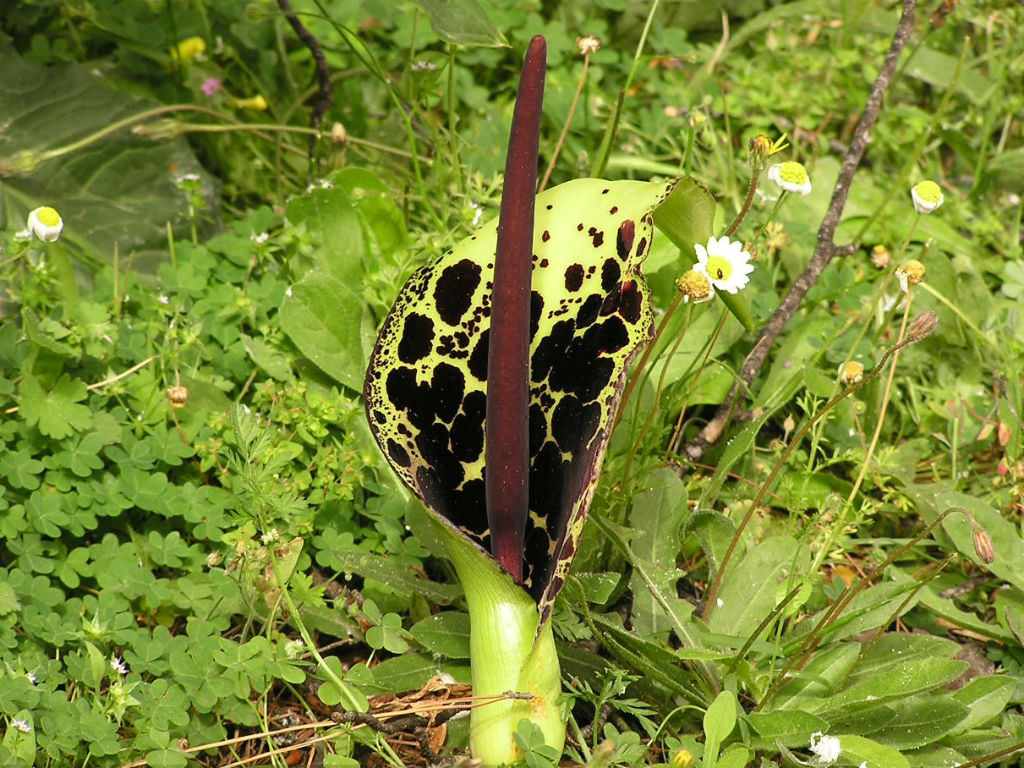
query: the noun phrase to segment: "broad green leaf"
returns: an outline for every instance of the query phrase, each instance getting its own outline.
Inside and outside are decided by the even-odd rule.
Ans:
[[[828,733],[829,723],[821,718],[798,710],[789,710],[774,712],[755,712],[748,715],[749,722],[760,737],[764,739],[766,747],[778,742],[789,747],[800,747],[808,744],[811,734],[817,732]]]
[[[409,633],[420,643],[433,653],[452,659],[462,659],[470,657],[469,634],[469,615],[461,612],[448,611],[426,617],[411,627]]]
[[[753,753],[751,749],[743,744],[734,743],[728,746],[719,757],[716,764],[718,768],[748,768],[753,757]]]
[[[908,760],[896,749],[858,735],[838,735],[842,751],[841,755],[849,765],[859,765],[866,762],[865,768],[911,768]]]
[[[291,367],[287,357],[282,353],[274,349],[261,339],[242,333],[239,335],[242,343],[250,357],[257,365],[273,378],[279,381],[289,381],[292,377]]]
[[[840,616],[831,623],[824,631],[827,638],[832,641],[848,638],[863,632],[876,629],[889,623],[897,612],[901,615],[915,606],[918,598],[908,596],[916,588],[916,583],[884,583],[874,585],[858,593],[845,608]],[[822,611],[806,617],[789,639],[794,642],[802,640],[814,628],[822,616]]]
[[[951,85],[958,68],[958,58],[925,45],[921,45],[914,50],[913,54],[903,66],[905,73],[939,89],[946,89]],[[969,64],[963,67],[956,82],[956,90],[965,95],[976,104],[983,104],[991,97],[997,84]]]
[[[3,190],[4,213],[9,222],[23,222],[28,211],[43,204],[55,206],[66,223],[61,240],[93,263],[110,263],[116,247],[124,260],[130,258],[135,271],[151,272],[166,257],[167,223],[182,237],[186,233],[187,207],[185,196],[175,185],[175,178],[186,173],[197,173],[210,206],[215,201],[214,182],[202,169],[183,137],[160,142],[131,133],[132,125],[74,151],[35,163],[46,152],[65,148],[121,120],[157,106],[119,90],[81,64],[38,66],[23,60],[6,40],[0,42],[0,115],[4,116],[4,141],[0,150],[0,184]]]
[[[372,344],[373,322],[362,298],[349,286],[326,274],[312,272],[290,288],[280,308],[280,325],[303,354],[323,371],[356,393],[361,390],[368,349]]]
[[[713,196],[698,182],[691,178],[686,178],[679,183],[668,198],[654,213],[655,226],[662,232],[680,249],[684,262],[691,264],[696,262],[697,258],[695,244],[705,245],[714,232],[713,226],[716,204]]]
[[[855,643],[845,643],[818,650],[804,668],[794,672],[791,679],[783,685],[770,703],[771,711],[784,709],[788,712],[800,708],[809,709],[813,702],[822,701],[834,691],[847,677],[859,658],[860,646]]]
[[[748,550],[744,558],[735,558],[730,561],[719,592],[717,603],[712,610],[708,624],[710,631],[736,636],[749,636],[775,606],[780,587],[793,572],[801,573],[801,560],[807,560],[796,540],[783,536],[775,536],[767,539]]]
[[[438,583],[418,576],[411,567],[397,566],[384,557],[364,552],[331,549],[327,552],[322,552],[317,556],[322,565],[332,568],[344,574],[354,574],[383,583],[401,595],[407,596],[420,595],[432,603],[447,605],[454,601],[461,591],[457,585]]]
[[[683,573],[675,566],[681,543],[681,530],[689,512],[686,502],[686,486],[673,470],[663,469],[652,474],[643,492],[635,496],[629,524],[640,532],[631,539],[629,548],[635,561],[640,560],[649,578],[655,582],[662,595],[676,599],[676,583]],[[630,586],[633,594],[632,619],[634,631],[648,638],[667,637],[673,623],[639,572],[634,571],[630,579]]]
[[[415,0],[427,13],[434,31],[446,42],[457,44],[495,47],[508,45],[507,40],[498,28],[492,23],[481,5],[475,0]]]
[[[324,183],[313,187],[307,194],[293,198],[287,205],[285,217],[289,224],[299,230],[305,230],[310,237],[312,249],[311,260],[313,271],[334,279],[349,288],[360,284],[366,268],[364,262],[366,251],[361,223],[348,193],[344,188],[336,186],[329,177]]]
[[[884,744],[903,750],[919,748],[935,742],[945,737],[969,714],[966,706],[939,692],[932,691],[919,696],[889,701],[888,706],[892,713],[891,718],[882,728],[871,732],[859,731]],[[832,726],[838,729],[854,730],[849,724],[840,724]]]
[[[705,712],[703,719],[703,728],[705,735],[705,745],[704,764],[705,768],[714,768],[717,762],[718,752],[722,743],[729,735],[735,727],[738,707],[735,694],[730,691],[721,691]]]
[[[976,678],[961,689],[952,694],[952,699],[968,707],[968,714],[949,733],[953,735],[983,726],[1000,717],[1006,708],[1017,686],[1017,680],[1007,676],[987,676]]]

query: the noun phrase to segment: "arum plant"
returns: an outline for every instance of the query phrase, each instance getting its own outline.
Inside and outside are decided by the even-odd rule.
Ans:
[[[463,584],[470,617],[473,694],[502,699],[472,710],[471,750],[486,766],[513,763],[523,758],[514,736],[524,718],[539,728],[547,744],[560,751],[565,735],[559,664],[549,618],[574,556],[631,360],[653,334],[650,294],[639,267],[651,248],[656,209],[670,232],[693,253],[693,243],[708,239],[714,204],[706,192],[690,180],[649,182],[576,179],[535,196],[546,49],[544,38],[535,37],[526,55],[512,126],[500,214],[436,262],[422,267],[408,280],[383,325],[369,364],[364,391],[370,428],[393,469],[425,504]]]

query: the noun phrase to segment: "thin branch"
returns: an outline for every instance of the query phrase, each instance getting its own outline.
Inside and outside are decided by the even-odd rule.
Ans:
[[[844,157],[830,203],[817,234],[817,244],[813,257],[803,272],[796,280],[773,315],[762,329],[759,337],[740,369],[740,382],[735,383],[729,394],[714,416],[695,438],[684,447],[685,456],[694,462],[702,458],[708,448],[718,441],[729,422],[741,390],[749,385],[761,370],[775,341],[834,256],[849,253],[851,246],[837,246],[833,240],[846,203],[852,181],[878,117],[883,98],[890,84],[902,51],[910,39],[913,26],[915,0],[904,0],[902,14],[882,67],[871,89],[866,105]]]
[[[315,63],[317,90],[310,119],[310,127],[317,133],[310,136],[308,149],[309,165],[307,183],[312,183],[316,159],[315,153],[317,136],[320,130],[323,117],[334,101],[330,83],[330,69],[325,55],[318,41],[299,19],[291,5],[290,0],[278,0],[278,4],[287,20],[297,35],[310,51]]]

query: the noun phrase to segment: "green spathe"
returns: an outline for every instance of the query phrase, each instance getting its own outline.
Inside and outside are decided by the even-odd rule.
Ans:
[[[494,560],[445,522],[430,516],[446,547],[465,592],[470,619],[470,644],[473,697],[492,697],[511,692],[530,695],[529,699],[506,699],[475,706],[471,712],[471,753],[486,766],[499,766],[521,762],[524,755],[514,740],[520,720],[528,719],[543,731],[545,743],[561,752],[565,738],[565,718],[562,710],[560,668],[550,622],[546,622],[538,634],[539,611],[536,601]]]

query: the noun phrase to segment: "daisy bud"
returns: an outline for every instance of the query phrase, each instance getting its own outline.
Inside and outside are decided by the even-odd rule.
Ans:
[[[811,184],[806,170],[802,164],[792,161],[772,165],[768,172],[768,177],[778,185],[784,191],[798,193],[806,197],[811,191]]]
[[[248,109],[258,111],[265,111],[269,108],[266,100],[262,94],[258,94],[255,96],[247,98],[234,99],[234,106],[240,109]]]
[[[986,564],[991,564],[996,558],[993,543],[989,534],[982,527],[974,527],[972,534],[973,544],[976,553],[981,561]]]
[[[885,269],[889,265],[891,258],[891,253],[885,245],[881,244],[876,244],[873,248],[871,254],[871,263],[876,267],[880,269]]]
[[[715,294],[710,280],[706,274],[695,269],[690,269],[677,280],[677,287],[684,295],[684,301],[698,303],[710,300]]]
[[[942,205],[944,198],[940,187],[934,181],[926,180],[915,185],[911,190],[912,201],[915,209],[919,214],[930,214]]]
[[[48,206],[33,209],[29,214],[27,220],[27,229],[40,240],[47,242],[53,242],[59,239],[63,229],[63,221],[57,210]]]
[[[580,55],[587,55],[595,53],[599,51],[601,47],[601,40],[594,36],[588,35],[583,37],[577,37],[576,42],[577,48]]]
[[[749,149],[751,154],[758,157],[763,157],[768,155],[772,148],[772,142],[767,136],[761,135],[756,135],[750,142]]]
[[[840,383],[846,386],[859,382],[863,379],[864,371],[864,366],[859,361],[851,360],[839,365],[838,376]]]
[[[925,276],[926,272],[924,265],[919,261],[912,259],[906,262],[897,269],[895,273],[902,291],[907,293],[909,286],[919,284]]]
[[[331,128],[330,137],[331,144],[339,147],[344,145],[347,141],[347,132],[344,125],[339,122],[334,122]]]
[[[938,323],[938,317],[935,312],[930,311],[926,311],[916,317],[911,324],[908,330],[908,337],[911,341],[916,342],[925,338],[936,330]]]
[[[691,752],[685,749],[679,749],[671,756],[669,764],[670,768],[690,768],[694,763],[694,758]]]
[[[167,393],[167,397],[169,402],[172,407],[177,409],[184,408],[188,401],[189,393],[188,389],[179,384],[168,388]]]

